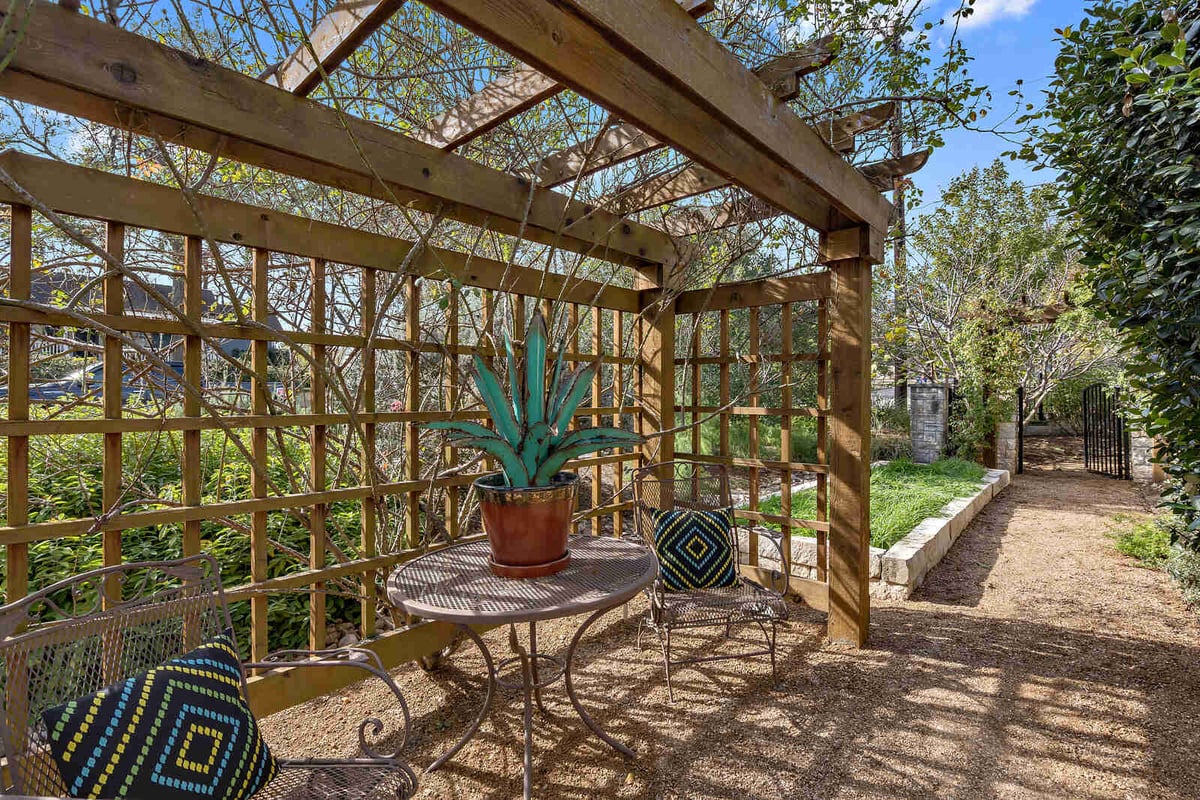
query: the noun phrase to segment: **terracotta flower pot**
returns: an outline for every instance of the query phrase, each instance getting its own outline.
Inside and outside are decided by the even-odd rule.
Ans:
[[[577,503],[578,475],[563,471],[555,476],[550,487],[513,488],[505,486],[502,473],[496,473],[479,478],[473,483],[479,499],[484,528],[492,550],[491,566],[494,573],[503,577],[520,578],[538,577],[555,573],[568,565],[567,543],[571,522]]]

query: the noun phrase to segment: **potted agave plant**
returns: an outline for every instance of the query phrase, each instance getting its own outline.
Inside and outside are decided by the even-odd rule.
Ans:
[[[496,575],[514,578],[540,577],[559,571],[569,563],[568,534],[577,503],[578,474],[561,471],[569,460],[604,449],[639,444],[642,436],[613,427],[568,428],[600,367],[600,357],[585,366],[567,370],[562,347],[549,365],[547,324],[540,310],[534,314],[526,337],[523,360],[517,358],[511,337],[504,337],[509,386],[507,396],[498,375],[484,358],[474,355],[472,376],[495,430],[473,421],[440,421],[427,424],[430,429],[449,431],[451,446],[476,448],[497,459],[502,471],[480,477],[474,482],[484,526],[492,551],[491,566]]]

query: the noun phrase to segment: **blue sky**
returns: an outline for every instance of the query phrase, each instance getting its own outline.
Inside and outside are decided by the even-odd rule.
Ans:
[[[1086,0],[976,0],[975,13],[959,30],[969,51],[975,59],[970,68],[976,81],[989,86],[993,94],[993,109],[988,116],[1001,116],[1013,107],[1008,93],[1021,78],[1028,101],[1040,105],[1058,50],[1054,29],[1077,24],[1085,15]],[[986,165],[1012,147],[1008,143],[992,135],[959,130],[947,133],[946,145],[935,153],[926,167],[913,178],[923,190],[925,204],[935,203],[941,190],[952,177],[977,165]],[[1031,182],[1043,182],[1050,176],[1047,172],[1032,173],[1023,164],[1009,164],[1012,173]],[[958,7],[956,2],[947,5]]]

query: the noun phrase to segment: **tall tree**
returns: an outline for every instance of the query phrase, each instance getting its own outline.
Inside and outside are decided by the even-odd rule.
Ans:
[[[1053,187],[1029,187],[1011,178],[1003,162],[997,161],[983,169],[975,168],[951,180],[937,209],[917,217],[912,235],[914,250],[904,299],[910,309],[906,332],[910,342],[910,372],[968,383],[989,370],[980,360],[1003,363],[1006,384],[986,387],[997,402],[1010,403],[1017,384],[1026,386],[1031,410],[1059,383],[1116,360],[1115,339],[1105,325],[1096,323],[1089,312],[1076,307],[1087,292],[1077,281],[1082,269],[1072,242],[1070,221],[1059,216]]]

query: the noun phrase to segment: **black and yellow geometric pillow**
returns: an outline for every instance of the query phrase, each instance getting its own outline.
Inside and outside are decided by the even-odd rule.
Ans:
[[[737,584],[735,561],[730,538],[733,521],[732,507],[713,511],[683,509],[654,512],[655,529],[654,540],[664,587],[669,591],[727,587]]]
[[[50,747],[70,796],[89,798],[150,798],[168,800],[240,800],[250,797],[274,777],[278,768],[243,697],[240,665],[231,635],[226,632],[185,655],[93,694],[44,711],[42,717],[46,726]]]

